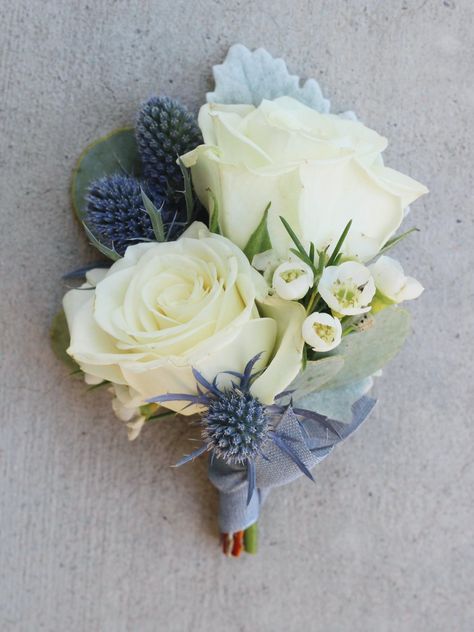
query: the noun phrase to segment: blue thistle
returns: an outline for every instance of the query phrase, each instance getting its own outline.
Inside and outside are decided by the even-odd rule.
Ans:
[[[217,456],[228,463],[244,463],[249,458],[253,458],[261,452],[261,446],[266,436],[268,428],[268,420],[263,406],[258,400],[234,385],[233,387],[218,397],[210,399],[207,411],[202,418],[202,436],[209,449]]]
[[[177,158],[191,150],[203,142],[202,135],[195,118],[188,110],[177,101],[167,97],[153,97],[141,106],[137,119],[135,133],[143,169],[144,176],[160,194],[176,201],[182,201],[182,192],[184,188],[184,180]]]
[[[155,239],[151,220],[145,209],[141,193],[141,183],[134,178],[121,175],[113,175],[99,179],[91,184],[86,195],[85,223],[100,243],[114,250],[122,256],[129,245],[142,241]],[[161,209],[164,224],[171,223],[173,219],[164,199],[158,194],[147,189],[147,194],[157,208]]]
[[[205,408],[200,420],[203,445],[190,454],[183,457],[176,465],[179,466],[193,460],[208,451],[214,457],[220,458],[228,464],[247,464],[248,491],[247,502],[250,502],[256,486],[256,466],[255,461],[258,456],[266,457],[261,448],[265,441],[270,440],[293,461],[305,475],[314,480],[310,472],[289,443],[290,439],[274,431],[270,421],[275,414],[281,415],[284,409],[278,406],[265,406],[251,394],[250,388],[254,380],[262,373],[253,369],[262,354],[258,354],[249,361],[242,373],[231,371],[224,372],[238,378],[238,383],[233,383],[231,387],[221,390],[217,385],[217,377],[210,383],[194,368],[193,373],[197,383],[197,394],[165,394],[149,400],[150,403],[164,403],[170,401],[188,401],[189,405],[196,404]]]

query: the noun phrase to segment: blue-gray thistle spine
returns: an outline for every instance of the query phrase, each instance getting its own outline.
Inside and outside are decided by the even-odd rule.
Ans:
[[[181,200],[184,183],[180,167],[177,163],[178,157],[193,149],[203,142],[201,132],[193,115],[177,101],[167,97],[153,97],[143,104],[138,114],[135,131],[145,179],[162,195],[172,200]]]

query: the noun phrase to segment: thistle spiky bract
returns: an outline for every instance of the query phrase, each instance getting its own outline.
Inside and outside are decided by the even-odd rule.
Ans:
[[[184,187],[183,175],[177,161],[178,157],[193,149],[202,142],[202,136],[195,117],[183,106],[179,102],[168,97],[153,97],[141,106],[137,119],[135,132],[143,169],[144,176],[159,193],[173,200],[182,200]]]

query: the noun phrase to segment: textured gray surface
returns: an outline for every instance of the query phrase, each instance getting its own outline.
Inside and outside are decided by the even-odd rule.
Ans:
[[[313,1],[186,0],[73,2],[38,0],[1,1],[0,83],[1,302],[2,350],[0,461],[0,627],[2,631],[132,632],[228,630],[232,632],[314,630],[328,632],[469,632],[474,629],[473,586],[473,392],[472,383],[473,233],[473,6],[471,0]],[[178,470],[167,467],[187,448],[182,424],[163,423],[131,445],[111,413],[106,393],[86,395],[83,385],[73,382],[48,349],[47,328],[64,292],[59,276],[92,256],[68,206],[68,180],[75,158],[85,145],[100,134],[130,121],[139,101],[158,91],[181,97],[196,108],[210,87],[210,69],[236,40],[284,56],[293,72],[318,78],[337,109],[354,108],[365,122],[390,137],[389,163],[428,184],[432,193],[416,204],[410,221],[424,230],[399,249],[399,256],[428,289],[413,307],[415,336],[377,384],[379,408],[362,430],[320,466],[317,487],[302,479],[271,494],[262,519],[263,541],[259,556],[230,561],[219,554],[215,535],[216,493],[207,483],[204,462]]]

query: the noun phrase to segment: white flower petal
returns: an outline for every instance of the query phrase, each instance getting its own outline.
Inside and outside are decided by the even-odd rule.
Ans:
[[[283,215],[300,238],[313,241],[320,249],[336,241],[349,220],[353,221],[352,228],[343,246],[344,254],[364,261],[374,257],[403,221],[405,207],[428,190],[414,180],[384,166],[381,155],[387,144],[386,139],[359,122],[332,115],[319,113],[289,97],[281,97],[272,101],[264,100],[259,107],[209,104],[202,107],[199,119],[206,143],[183,157],[185,164],[191,167],[193,180],[198,197],[210,209],[209,189],[215,195],[219,208],[222,231],[243,249],[260,221],[267,203],[271,202],[268,220],[268,229],[273,248],[285,259],[292,242],[278,218]]]
[[[314,276],[310,267],[301,261],[288,261],[281,264],[277,267],[273,275],[273,288],[280,297],[285,300],[298,300],[304,297],[312,286],[314,280]]]
[[[318,313],[316,312],[309,315],[305,320],[302,327],[302,335],[304,340],[315,352],[327,352],[335,348],[340,344],[342,335],[342,327],[339,319],[325,313]]]
[[[336,266],[328,266],[324,270],[318,286],[318,291],[325,302],[334,312],[345,315],[356,315],[370,311],[370,303],[375,293],[375,284],[368,268],[357,262],[348,261]]]
[[[378,260],[373,264],[369,268],[373,277],[378,291],[390,300],[396,303],[417,298],[423,291],[423,287],[415,278],[405,276],[404,271],[400,263],[391,257],[386,256],[380,256]]]
[[[277,338],[272,358],[263,374],[254,381],[251,392],[265,404],[272,404],[276,395],[285,390],[301,370],[303,343],[301,328],[306,314],[304,308],[300,303],[284,301],[276,297],[269,297],[263,302],[258,304],[262,315],[271,319],[277,324]]]

